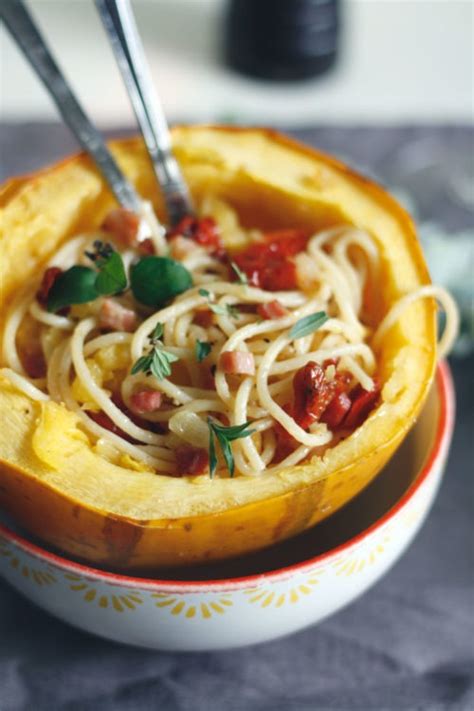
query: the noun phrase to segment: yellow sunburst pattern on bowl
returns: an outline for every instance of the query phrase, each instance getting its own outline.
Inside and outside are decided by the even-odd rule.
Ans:
[[[97,588],[90,580],[79,575],[71,573],[65,573],[64,578],[67,583],[70,590],[81,595],[84,601],[88,603],[94,604],[103,609],[107,608],[118,613],[129,612],[135,611],[139,605],[143,605],[143,598],[140,592],[133,590],[127,592],[105,593]]]
[[[312,594],[315,588],[319,583],[319,577],[310,573],[303,581],[295,584],[285,591],[279,591],[273,590],[271,585],[260,586],[244,591],[249,603],[256,604],[263,608],[272,607],[278,608],[288,604],[294,604],[300,602],[304,597]]]
[[[161,608],[168,610],[170,614],[175,616],[182,615],[187,619],[199,618],[208,619],[215,615],[224,615],[228,609],[233,606],[233,602],[230,598],[230,594],[226,593],[219,595],[213,600],[205,602],[188,602],[182,599],[177,595],[171,595],[167,593],[151,593],[155,606]]]
[[[28,564],[13,550],[3,538],[0,538],[0,556],[7,558],[11,568],[15,570],[21,575],[39,587],[49,586],[57,583],[57,579],[53,573],[47,569],[34,567]]]
[[[383,538],[370,547],[365,546],[344,559],[336,561],[333,565],[337,576],[350,576],[361,573],[364,569],[375,564],[386,551],[387,546],[392,539],[392,532],[386,532]]]

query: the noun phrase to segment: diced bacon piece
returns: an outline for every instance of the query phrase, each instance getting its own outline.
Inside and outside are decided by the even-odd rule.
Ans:
[[[322,422],[326,423],[329,428],[333,430],[340,426],[351,407],[352,402],[349,396],[346,392],[341,392],[336,394],[324,411],[320,419]]]
[[[191,253],[196,250],[196,242],[188,238],[184,237],[180,235],[177,235],[170,240],[169,243],[171,255],[174,259],[181,260],[185,259]]]
[[[43,275],[42,281],[39,289],[36,295],[37,301],[41,306],[46,307],[49,293],[52,287],[56,280],[63,272],[61,268],[52,266],[46,269]]]
[[[267,303],[260,304],[257,309],[258,314],[264,319],[277,319],[282,318],[288,315],[289,311],[278,300],[274,300]]]
[[[130,247],[136,246],[139,227],[140,219],[136,214],[122,207],[118,207],[111,210],[106,216],[102,224],[102,229],[107,232],[111,233],[123,246]]]
[[[220,357],[220,364],[224,372],[229,374],[250,375],[255,375],[255,363],[253,353],[242,351],[224,351]]]
[[[343,423],[344,428],[354,428],[359,426],[364,422],[368,415],[375,405],[379,398],[381,387],[378,380],[374,378],[374,388],[370,391],[365,390],[359,384],[351,394],[352,405]]]
[[[212,325],[213,321],[213,313],[210,309],[206,308],[197,309],[194,315],[194,323],[204,328],[208,328]]]
[[[137,323],[137,317],[134,311],[123,306],[113,299],[105,298],[101,306],[99,317],[99,325],[103,328],[114,330],[131,332],[135,330]]]
[[[155,253],[155,247],[152,239],[150,238],[145,238],[145,239],[139,242],[138,247],[140,252],[146,255],[154,255]]]
[[[133,410],[139,413],[154,412],[160,408],[162,401],[162,394],[160,391],[151,389],[144,389],[134,393],[130,399],[130,403]]]
[[[177,467],[179,475],[198,475],[206,472],[209,464],[208,452],[204,449],[185,445],[181,446],[178,446],[175,451]]]
[[[111,395],[112,402],[128,417],[138,426],[142,428],[156,433],[163,434],[168,431],[167,423],[151,422],[140,417],[140,415],[128,408],[123,401],[120,393],[116,392]]]

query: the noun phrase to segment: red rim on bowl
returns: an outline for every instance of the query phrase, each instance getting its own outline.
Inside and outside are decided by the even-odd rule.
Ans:
[[[258,574],[235,578],[225,578],[212,580],[192,581],[149,579],[107,572],[87,565],[71,561],[57,554],[47,551],[0,524],[0,535],[12,541],[26,552],[42,558],[54,566],[64,568],[80,575],[98,579],[110,584],[164,591],[188,592],[199,591],[233,590],[256,585],[263,580],[272,582],[308,568],[313,568],[329,558],[338,556],[344,551],[361,542],[376,530],[390,521],[410,500],[427,479],[437,463],[444,457],[451,438],[454,424],[455,403],[454,388],[448,363],[444,361],[439,364],[436,375],[436,383],[440,404],[439,418],[432,448],[421,471],[416,479],[392,508],[364,531],[336,547],[322,554],[295,564]]]

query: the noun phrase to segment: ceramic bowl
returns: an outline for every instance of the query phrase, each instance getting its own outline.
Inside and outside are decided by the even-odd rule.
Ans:
[[[216,650],[263,642],[291,633],[320,621],[354,600],[383,576],[409,545],[429,511],[440,482],[452,434],[454,415],[454,395],[448,366],[441,363],[428,401],[416,425],[390,463],[369,487],[348,505],[312,530],[261,553],[225,563],[187,571],[176,581],[177,571],[159,579],[147,579],[98,570],[67,559],[32,542],[8,525],[0,525],[0,573],[14,588],[51,614],[83,630],[120,642],[162,650]]]

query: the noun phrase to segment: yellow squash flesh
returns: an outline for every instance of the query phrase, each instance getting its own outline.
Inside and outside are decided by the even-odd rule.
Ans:
[[[377,354],[383,387],[382,402],[359,430],[320,457],[276,474],[211,481],[207,476],[172,478],[109,463],[98,455],[73,416],[60,404],[34,402],[0,377],[0,505],[27,530],[64,552],[95,564],[130,570],[149,570],[221,559],[260,549],[312,526],[346,503],[375,476],[408,432],[419,413],[432,380],[436,356],[435,304],[427,298],[408,307],[395,327],[386,336]],[[210,195],[226,200],[237,210],[244,226],[265,228],[298,227],[317,229],[345,222],[369,231],[379,247],[383,267],[376,283],[370,285],[366,306],[374,325],[398,298],[430,281],[411,219],[385,191],[335,160],[268,130],[184,126],[173,131],[174,147],[196,202]],[[108,190],[88,159],[81,154],[35,175],[9,181],[2,191],[1,273],[2,325],[7,306],[26,281],[39,275],[45,262],[68,237],[97,227],[114,203]],[[163,208],[144,147],[137,138],[111,143],[118,162],[144,197],[151,199],[162,218]]]

